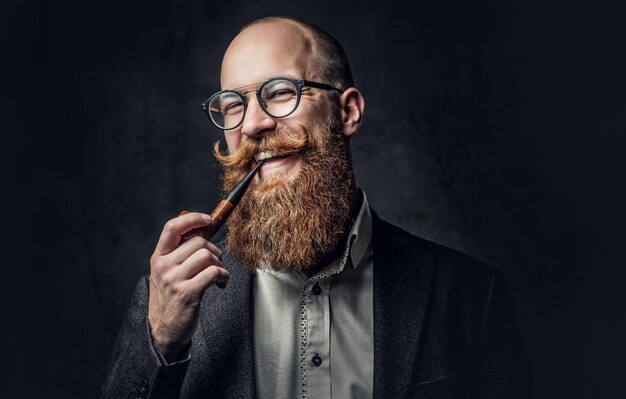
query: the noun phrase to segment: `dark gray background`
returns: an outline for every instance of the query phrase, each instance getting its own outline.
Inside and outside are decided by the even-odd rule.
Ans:
[[[181,2],[154,0],[122,2],[44,1],[7,6],[2,14],[3,145],[2,168],[4,176],[3,260],[1,392],[24,397],[95,397],[102,382],[112,346],[136,280],[149,269],[148,260],[164,222],[182,209],[210,210],[216,201],[219,171],[211,154],[211,145],[220,135],[199,110],[199,103],[216,90],[221,56],[238,27],[256,17],[281,13],[310,20],[332,31],[343,44],[351,60],[356,82],[366,98],[365,122],[353,143],[357,177],[379,215],[418,235],[457,248],[500,268],[508,280],[533,368],[538,398],[625,398],[624,360],[626,346],[624,244],[624,153],[626,126],[626,34],[625,3],[489,1],[348,2],[230,1]]]

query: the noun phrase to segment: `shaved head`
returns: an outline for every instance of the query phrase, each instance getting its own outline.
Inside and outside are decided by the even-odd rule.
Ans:
[[[305,70],[308,76],[302,78],[317,79],[343,89],[354,86],[353,78],[348,60],[344,50],[336,39],[323,29],[312,24],[289,17],[273,16],[256,20],[242,27],[238,36],[234,39],[226,52],[222,66],[222,71],[231,66],[226,64],[230,59],[229,55],[235,50],[241,50],[242,44],[248,44],[247,51],[263,46],[265,41],[273,43],[277,51],[274,55],[279,58],[288,54]],[[222,72],[222,88],[236,86],[225,86],[224,76]]]

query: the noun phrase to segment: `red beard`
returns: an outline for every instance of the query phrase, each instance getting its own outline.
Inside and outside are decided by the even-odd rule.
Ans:
[[[282,178],[278,175],[266,180],[253,182],[228,221],[227,251],[245,267],[253,270],[260,266],[282,271],[292,270],[305,271],[314,269],[336,257],[352,222],[350,216],[356,185],[349,154],[349,141],[341,134],[338,123],[330,122],[325,129],[319,129],[313,137],[304,127],[297,131],[279,130],[265,135],[259,141],[243,136],[239,150],[233,155],[223,155],[215,145],[215,156],[225,169],[222,187],[223,192],[229,192],[245,175],[251,169],[251,161],[260,147],[265,151],[272,151],[282,155],[300,153],[302,160],[299,171],[293,179]]]

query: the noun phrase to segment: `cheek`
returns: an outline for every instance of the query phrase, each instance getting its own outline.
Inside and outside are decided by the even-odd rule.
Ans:
[[[225,135],[225,139],[228,147],[229,153],[233,154],[233,153],[237,151],[240,145],[241,141],[241,134],[238,129],[234,131],[228,131],[224,133]]]

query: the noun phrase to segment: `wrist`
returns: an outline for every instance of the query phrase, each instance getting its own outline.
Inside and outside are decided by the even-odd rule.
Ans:
[[[150,333],[153,346],[163,357],[168,363],[178,360],[178,359],[184,351],[189,342],[182,342],[170,339],[167,334],[165,334],[157,327],[152,327],[151,323],[148,323],[150,327]]]

